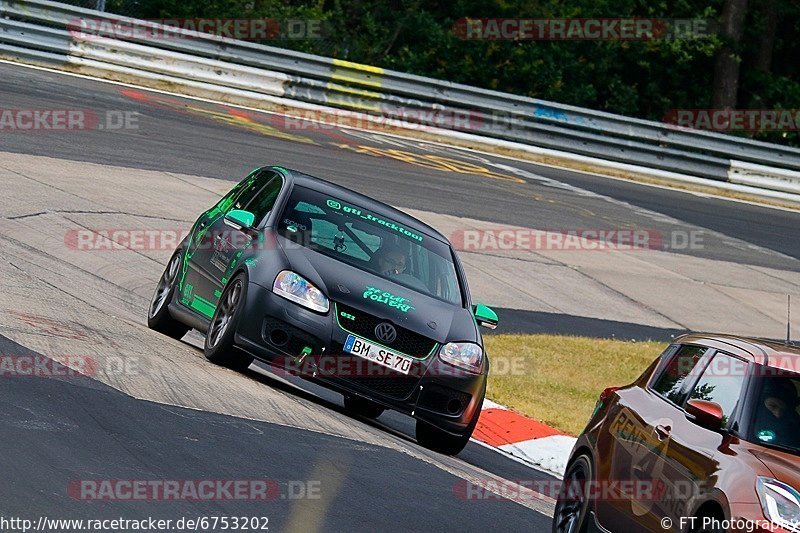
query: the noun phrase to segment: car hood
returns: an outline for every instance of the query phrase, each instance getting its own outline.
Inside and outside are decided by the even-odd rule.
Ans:
[[[305,247],[300,247],[279,236],[278,241],[282,247],[292,270],[303,276],[323,291],[334,302],[350,306],[393,323],[442,343],[456,340],[478,342],[476,328],[470,312],[462,307],[444,302],[345,263]],[[404,303],[413,307],[404,311],[378,299],[371,299],[369,287],[406,299]]]
[[[800,490],[800,457],[780,451],[759,447],[759,449],[754,449],[750,451],[772,474],[774,478],[788,484],[798,490]]]

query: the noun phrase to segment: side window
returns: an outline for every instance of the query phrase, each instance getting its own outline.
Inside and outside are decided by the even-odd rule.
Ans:
[[[696,399],[714,402],[722,406],[723,416],[723,427],[727,425],[728,419],[734,411],[740,398],[745,376],[748,369],[748,362],[721,352],[717,352],[705,369],[691,394],[689,399]]]
[[[269,179],[265,184],[261,179],[257,180],[263,185],[259,188],[257,193],[243,208],[255,215],[256,224],[260,224],[262,221],[272,209],[283,185],[283,181],[278,175],[273,172],[265,172],[265,177]]]
[[[243,189],[247,186],[248,182],[251,178],[249,175],[247,178],[236,185],[217,203],[215,207],[225,213],[227,213],[232,207],[238,197],[242,192]]]
[[[266,170],[264,171],[254,171],[250,175],[235,186],[217,203],[216,207],[226,214],[233,209],[242,209],[256,194],[275,174],[273,171]]]
[[[683,345],[668,361],[662,369],[650,388],[665,398],[677,404],[682,404],[682,389],[686,380],[691,374],[702,357],[709,349],[704,347],[689,345]]]

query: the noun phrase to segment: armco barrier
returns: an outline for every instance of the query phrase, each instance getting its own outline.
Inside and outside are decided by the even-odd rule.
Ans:
[[[717,133],[682,129],[673,126],[497,92],[343,61],[190,31],[171,29],[183,37],[151,40],[133,35],[121,40],[118,32],[108,33],[103,25],[93,24],[92,33],[85,33],[80,26],[81,18],[127,26],[133,19],[44,0],[0,0],[0,54],[23,61],[69,64],[98,72],[121,73],[148,79],[166,81],[210,91],[266,99],[274,97],[361,112],[411,122],[601,159],[725,182],[743,183],[783,192],[794,192],[800,180],[800,150]],[[134,21],[139,26],[165,27],[143,21]],[[441,122],[442,115],[461,118]]]

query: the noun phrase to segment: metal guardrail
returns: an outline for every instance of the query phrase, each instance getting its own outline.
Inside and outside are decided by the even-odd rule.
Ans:
[[[79,31],[81,18],[127,26],[133,19],[45,0],[0,0],[0,53],[25,60],[56,62],[121,72],[140,72],[145,78],[161,77],[166,80],[222,90],[252,97],[273,96],[359,112],[608,160],[728,182],[732,161],[796,171],[800,170],[800,150],[717,133],[681,129],[665,124],[564,105],[262,45],[183,30],[173,30],[183,38],[148,40],[134,34],[121,41],[118,32],[95,26],[89,33]],[[136,20],[135,24],[165,30],[164,26]]]

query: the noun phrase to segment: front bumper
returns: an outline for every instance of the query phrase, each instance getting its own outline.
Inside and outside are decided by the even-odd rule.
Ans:
[[[478,375],[470,373],[443,362],[435,353],[415,358],[410,374],[406,375],[369,363],[359,357],[343,353],[343,346],[349,334],[339,324],[335,316],[333,302],[327,314],[316,313],[274,294],[271,290],[251,282],[248,288],[243,317],[238,326],[235,343],[258,359],[345,394],[361,396],[390,409],[405,413],[455,435],[462,435],[478,411],[485,393],[486,373]]]

